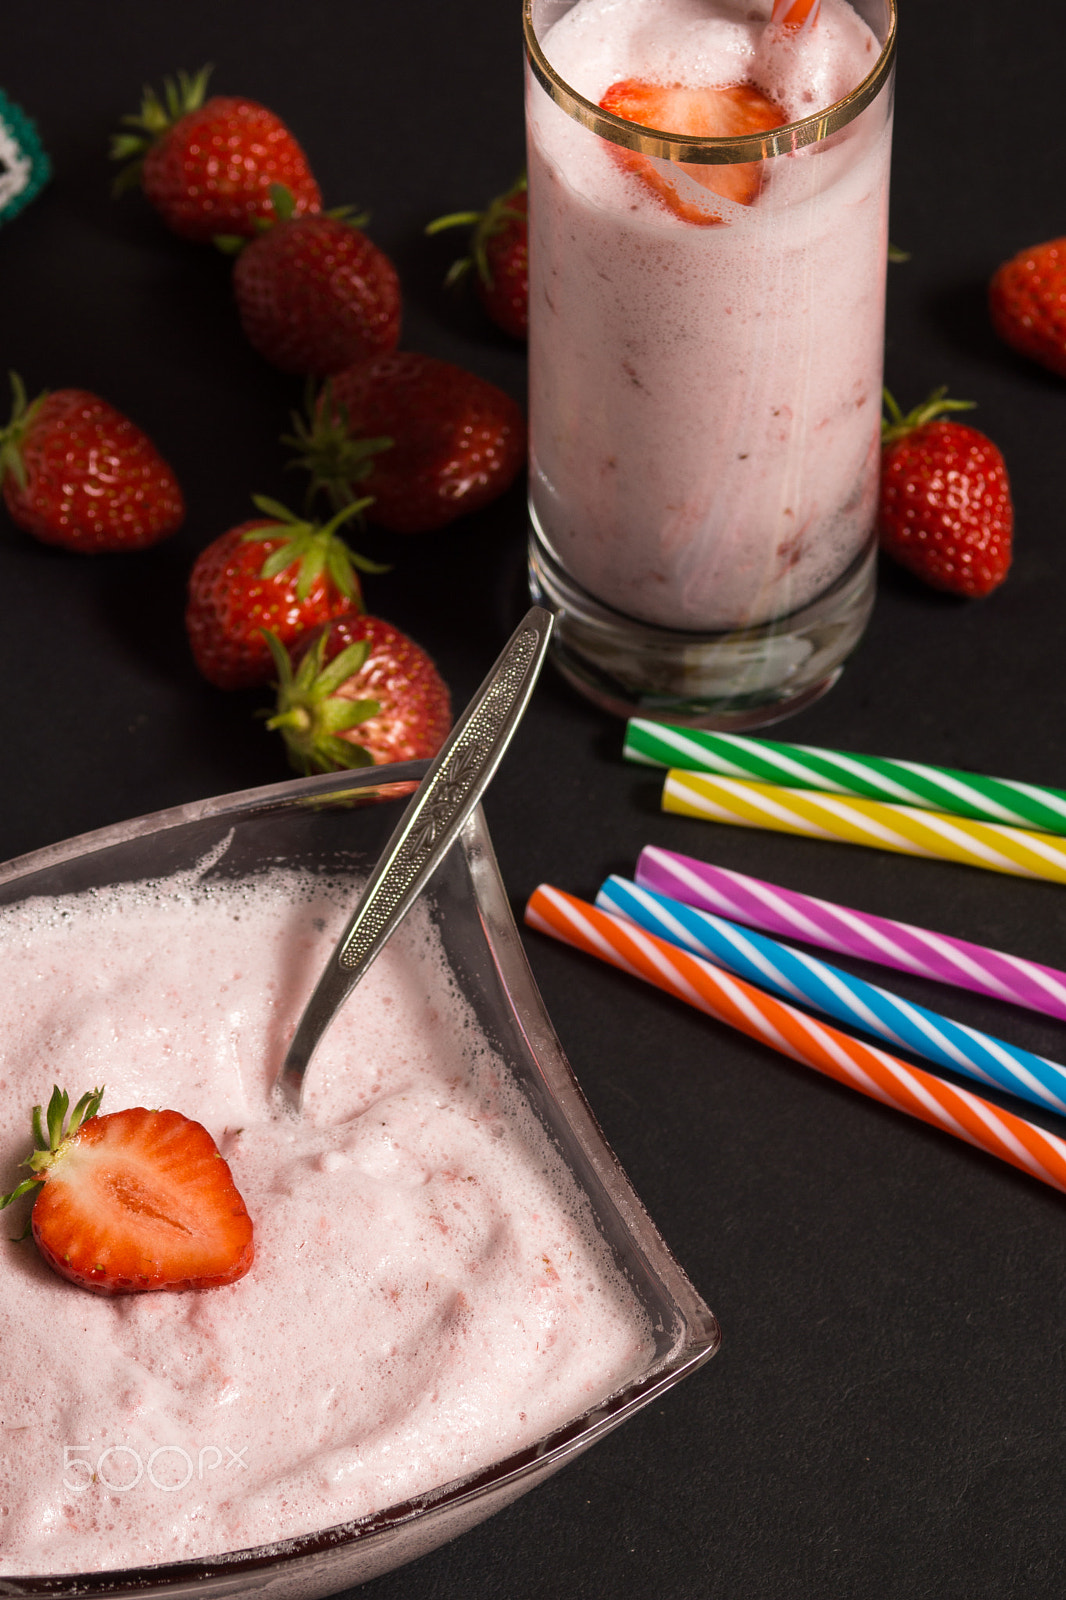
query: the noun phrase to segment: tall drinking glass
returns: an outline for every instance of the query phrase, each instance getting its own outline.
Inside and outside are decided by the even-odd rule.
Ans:
[[[791,0],[801,24],[779,20],[790,0],[525,0],[530,252],[530,583],[535,597],[556,613],[555,655],[567,678],[606,709],[715,728],[752,728],[798,710],[829,688],[861,636],[873,604],[896,0]]]

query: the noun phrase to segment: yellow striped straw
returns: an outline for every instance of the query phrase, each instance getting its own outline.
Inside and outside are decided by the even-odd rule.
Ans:
[[[662,810],[732,824],[844,841],[907,854],[951,860],[1003,873],[1066,883],[1066,839],[1001,824],[986,823],[904,805],[805,790],[795,790],[773,784],[726,778],[673,769],[667,773],[662,796]]]

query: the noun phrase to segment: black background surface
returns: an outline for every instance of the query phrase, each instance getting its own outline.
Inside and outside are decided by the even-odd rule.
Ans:
[[[1063,1198],[973,1150],[835,1086],[532,933],[526,949],[565,1047],[612,1144],[674,1251],[723,1322],[723,1351],[706,1369],[513,1508],[439,1552],[360,1591],[369,1600],[644,1600],[881,1596],[1061,1596],[1064,1576]],[[147,81],[213,60],[215,90],[258,97],[284,115],[306,148],[329,203],[368,206],[371,234],[396,260],[407,292],[404,343],[468,365],[522,398],[525,354],[439,286],[454,243],[422,237],[425,222],[505,188],[523,164],[519,0],[388,1],[206,0],[147,6],[126,0],[36,0],[5,20],[0,85],[35,117],[56,169],[50,188],[0,234],[0,358],[35,390],[75,384],[99,391],[148,429],[187,488],[189,521],[171,542],[136,557],[79,559],[48,550],[0,524],[0,665],[4,699],[0,859],[143,812],[286,777],[282,748],[252,715],[265,696],[222,694],[199,680],[184,645],[183,586],[195,552],[248,514],[251,491],[295,500],[302,487],[278,443],[301,386],[267,368],[241,340],[225,260],[170,237],[138,195],[111,201],[107,135]],[[892,238],[912,259],[890,269],[886,381],[907,406],[941,383],[980,404],[973,420],[999,441],[1011,469],[1017,509],[1016,563],[1005,588],[980,604],[939,596],[886,568],[872,626],[836,689],[778,736],[1066,786],[1062,698],[1066,385],[1000,348],[987,328],[983,286],[997,262],[1026,244],[1064,232],[1061,6],[1053,0],[902,0]],[[579,702],[550,671],[485,806],[515,912],[542,879],[590,896],[608,870],[630,871],[644,842],[678,848],[824,896],[1066,967],[1066,890],[971,869],[659,816],[656,779],[620,761],[620,727]],[[495,507],[435,538],[362,541],[395,568],[367,585],[371,607],[413,633],[435,656],[461,706],[524,608],[524,503],[518,486]],[[1057,1059],[1066,1055],[1064,1031],[1050,1021],[899,977],[897,989]]]

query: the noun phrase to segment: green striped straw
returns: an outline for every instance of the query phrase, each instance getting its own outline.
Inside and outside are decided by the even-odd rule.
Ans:
[[[1066,790],[1035,786],[1011,780],[990,778],[952,769],[675,726],[634,718],[627,723],[624,750],[625,759],[642,764],[768,782],[790,788],[820,790],[844,795],[907,804],[981,821],[1003,823],[1066,835]]]

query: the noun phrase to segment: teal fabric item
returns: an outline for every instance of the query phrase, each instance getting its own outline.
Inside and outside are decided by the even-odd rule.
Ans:
[[[9,221],[33,199],[47,181],[51,171],[51,163],[40,141],[35,125],[22,109],[0,90],[0,224]]]

